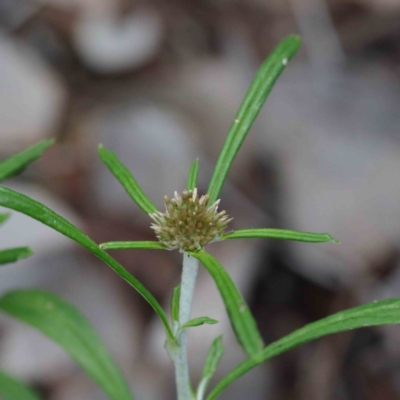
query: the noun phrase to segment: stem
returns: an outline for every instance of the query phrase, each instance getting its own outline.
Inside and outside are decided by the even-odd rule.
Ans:
[[[190,320],[193,296],[198,269],[198,260],[186,253],[183,254],[183,269],[182,273],[179,306],[179,320],[174,330],[175,335],[178,333],[177,344],[167,343],[167,348],[175,368],[176,381],[178,400],[194,400],[194,396],[192,390],[190,382],[187,353],[188,337],[188,330],[185,329],[179,332],[180,327]]]

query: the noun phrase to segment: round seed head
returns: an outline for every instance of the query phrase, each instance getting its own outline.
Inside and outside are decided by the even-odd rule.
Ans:
[[[158,212],[149,214],[153,221],[151,226],[160,242],[170,249],[174,249],[178,248],[184,251],[197,251],[201,249],[210,242],[217,240],[223,235],[228,224],[232,219],[227,216],[225,211],[217,212],[220,200],[209,206],[209,195],[198,196],[197,188],[193,190],[189,191],[184,190],[182,194],[174,193],[174,197],[170,200],[168,196],[164,196],[165,206],[166,209],[165,213]]]

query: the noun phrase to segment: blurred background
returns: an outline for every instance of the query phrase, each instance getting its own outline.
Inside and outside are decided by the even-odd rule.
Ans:
[[[204,193],[229,126],[259,64],[282,38],[294,32],[303,36],[303,48],[280,78],[234,163],[221,195],[223,208],[234,218],[230,228],[273,227],[331,233],[342,245],[245,240],[216,243],[208,249],[221,261],[250,302],[266,343],[333,312],[367,302],[400,295],[400,134],[400,2],[396,0],[168,0],[0,0],[0,157],[4,158],[44,138],[55,137],[58,143],[22,175],[5,183],[54,209],[100,242],[112,240],[154,240],[147,216],[130,200],[96,155],[99,142],[117,153],[155,204],[161,207],[163,196],[184,189],[190,163],[200,157],[199,190]],[[0,293],[18,287],[40,287],[57,293],[81,309],[99,332],[126,375],[138,400],[175,399],[173,370],[163,347],[163,332],[150,307],[113,272],[67,238],[15,212],[0,232],[1,248],[30,245],[36,255],[0,270]],[[385,400],[400,399],[400,336],[398,327],[365,328],[329,337],[293,350],[253,370],[225,391],[220,400],[252,399]],[[49,400],[105,400],[100,390],[58,347],[19,323],[0,316],[0,366],[35,387]],[[209,343],[222,332],[226,349],[216,380],[222,377],[245,357],[233,337],[220,297],[210,277],[201,270],[196,291],[193,316],[208,315],[221,323],[191,330],[190,359],[193,382],[199,379]],[[116,258],[151,290],[167,309],[173,286],[179,281],[181,259],[179,252],[129,251],[115,253]]]

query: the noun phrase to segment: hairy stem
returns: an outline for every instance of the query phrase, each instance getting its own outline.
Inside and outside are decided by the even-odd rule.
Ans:
[[[190,400],[194,398],[190,382],[187,354],[188,338],[188,330],[186,329],[180,331],[180,327],[190,320],[193,296],[198,269],[198,260],[186,253],[183,254],[183,267],[181,283],[179,306],[179,320],[175,329],[175,334],[178,333],[177,344],[167,344],[168,351],[174,364],[175,370],[178,400]]]

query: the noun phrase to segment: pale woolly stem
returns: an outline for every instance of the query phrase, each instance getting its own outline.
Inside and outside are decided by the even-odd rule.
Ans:
[[[190,382],[188,360],[187,356],[188,336],[188,329],[184,329],[180,332],[180,327],[190,320],[193,296],[198,270],[198,260],[185,252],[183,255],[183,267],[180,292],[179,309],[179,320],[174,328],[175,334],[178,334],[177,340],[177,344],[167,344],[168,351],[174,364],[177,390],[178,400],[193,400],[195,399]]]

